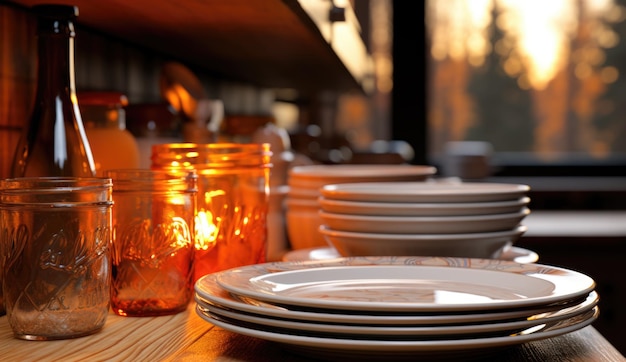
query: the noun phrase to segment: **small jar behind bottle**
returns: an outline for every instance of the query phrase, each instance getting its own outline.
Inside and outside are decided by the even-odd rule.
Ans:
[[[0,229],[3,236],[0,242],[0,257],[4,264],[2,286],[8,322],[16,338],[30,340],[49,340],[79,337],[97,332],[103,327],[109,312],[110,298],[111,263],[109,245],[111,241],[111,228],[112,184],[110,179],[100,178],[39,177],[0,180]]]
[[[87,136],[95,162],[97,176],[103,176],[104,171],[111,169],[138,168],[140,160],[138,144],[133,135],[126,129],[125,112],[124,108],[128,103],[126,96],[118,92],[78,92],[78,103],[80,107]]]

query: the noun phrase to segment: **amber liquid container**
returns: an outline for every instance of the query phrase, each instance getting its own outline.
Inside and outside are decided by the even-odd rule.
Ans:
[[[75,86],[74,51],[74,22],[78,15],[78,8],[73,6],[57,5],[38,5],[31,8],[38,17],[37,29],[38,43],[38,62],[36,99],[28,125],[18,143],[13,161],[11,173],[11,177],[38,176],[59,176],[92,177],[96,176],[96,169],[77,103]]]
[[[96,167],[97,176],[101,178],[106,170],[128,168],[140,168],[139,147],[133,135],[126,129],[125,112],[124,108],[128,103],[126,96],[118,92],[90,92],[78,92],[78,100],[82,114],[86,132],[94,159]]]
[[[16,338],[31,340],[53,340],[79,337],[97,332],[103,327],[109,313],[111,272],[110,246],[111,238],[111,180],[103,178],[36,177],[0,180],[0,255],[3,265],[3,277],[2,284],[8,322]]]
[[[105,175],[113,180],[113,239],[112,244],[113,276],[111,292],[111,306],[114,313],[123,316],[153,316],[174,314],[186,310],[191,299],[192,291],[194,244],[194,218],[196,207],[196,176],[193,170],[179,175],[172,175],[163,171],[142,169],[105,170]]]
[[[198,177],[198,187],[196,221],[194,273],[194,282],[204,275],[234,267],[265,262],[267,253],[267,219],[269,196],[269,180],[271,165],[271,153],[269,144],[214,143],[210,144],[177,143],[171,144],[152,145],[151,168],[174,173],[190,170],[196,170]]]

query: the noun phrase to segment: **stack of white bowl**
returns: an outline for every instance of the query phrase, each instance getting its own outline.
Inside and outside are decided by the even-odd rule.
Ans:
[[[319,231],[341,256],[402,255],[467,257],[482,258],[498,258],[505,249],[512,246],[528,228],[521,223],[530,212],[528,205],[530,199],[527,194],[530,186],[515,184],[475,182],[367,182],[326,185],[320,189],[321,195],[318,200],[322,222]]]
[[[329,245],[319,231],[319,227],[322,222],[319,214],[320,208],[318,201],[320,194],[321,187],[330,184],[369,182],[424,182],[436,173],[436,168],[431,166],[415,165],[363,165],[344,164],[340,165],[309,165],[295,166],[289,170],[287,182],[288,188],[287,195],[285,199],[286,213],[286,223],[287,235],[292,249],[301,249]]]

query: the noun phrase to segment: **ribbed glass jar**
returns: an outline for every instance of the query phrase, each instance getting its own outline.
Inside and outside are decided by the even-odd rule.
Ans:
[[[110,179],[101,178],[35,177],[0,180],[0,259],[3,265],[2,281],[7,318],[14,334],[18,338],[30,340],[46,340],[72,338],[95,333],[103,327],[109,311],[111,270],[110,248],[111,232],[112,183]]]
[[[105,175],[113,180],[113,239],[112,243],[113,275],[111,294],[111,305],[114,313],[124,316],[153,316],[174,314],[186,310],[192,294],[193,261],[194,251],[194,221],[196,206],[196,176],[193,170],[177,175],[173,175],[165,171],[144,169],[117,169],[105,171]]]
[[[174,173],[192,169],[197,172],[198,178],[197,210],[195,221],[196,232],[195,239],[194,281],[206,274],[239,266],[265,262],[267,250],[267,218],[269,195],[269,179],[271,167],[271,153],[269,144],[212,143],[208,144],[175,143],[169,144],[152,145],[151,168],[165,170]]]

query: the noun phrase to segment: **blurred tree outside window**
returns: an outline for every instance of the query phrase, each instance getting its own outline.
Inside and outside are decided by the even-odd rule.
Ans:
[[[493,145],[495,162],[506,164],[527,163],[576,165],[589,164],[626,165],[626,20],[626,5],[624,0],[426,0],[425,22],[427,33],[427,69],[429,154],[436,158],[441,156],[447,141],[487,141]]]

